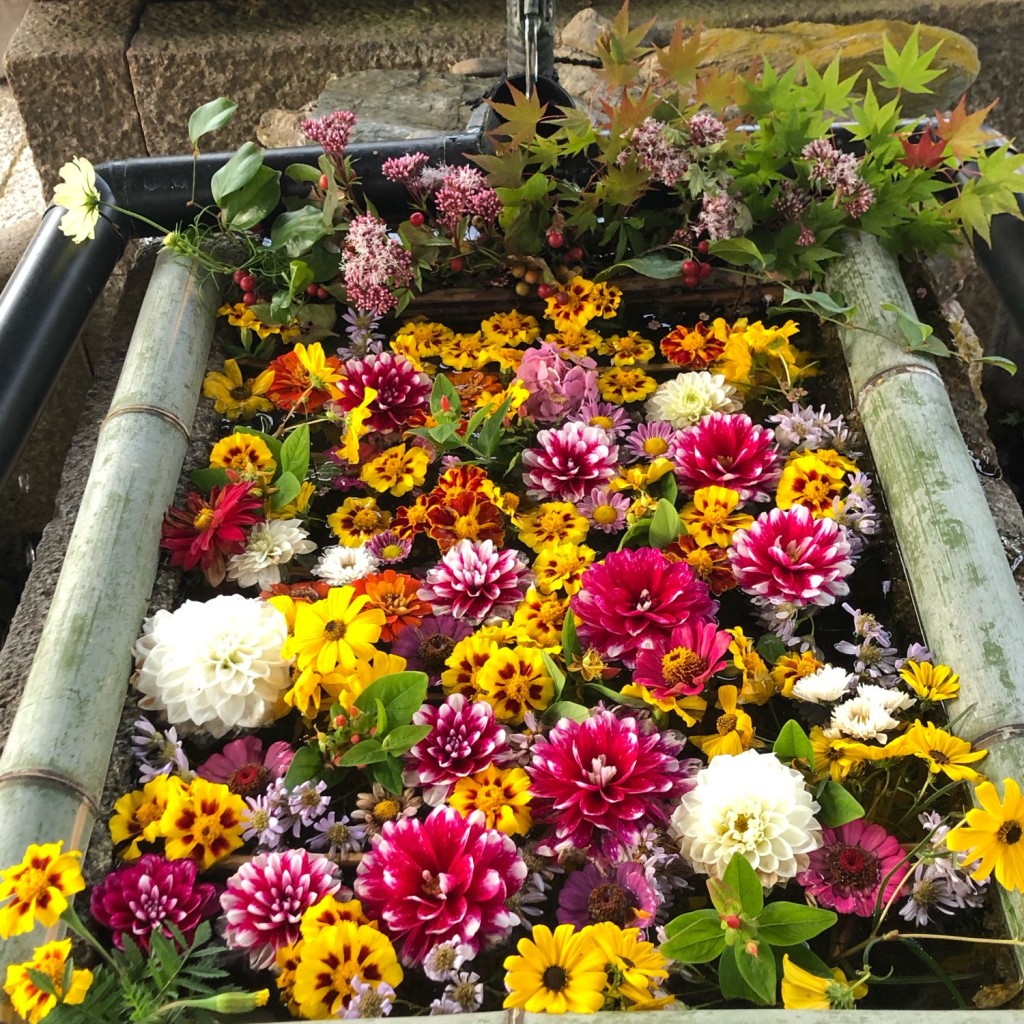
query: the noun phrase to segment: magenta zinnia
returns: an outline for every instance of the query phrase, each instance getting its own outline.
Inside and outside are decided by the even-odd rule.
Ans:
[[[508,617],[520,603],[528,588],[529,572],[523,556],[512,549],[500,549],[490,540],[477,541],[463,540],[451,547],[444,555],[442,561],[429,570],[418,593],[419,599],[430,603],[435,615],[447,613],[458,619],[463,618],[479,622],[492,615]]]
[[[460,693],[451,694],[438,708],[426,703],[413,717],[413,725],[429,725],[432,731],[405,755],[406,766],[403,778],[407,786],[420,785],[424,787],[424,798],[429,804],[438,805],[446,799],[456,781],[473,775],[487,768],[508,749],[506,730],[496,721],[491,705],[484,701],[469,701]]]
[[[259,854],[241,867],[229,880],[220,900],[226,919],[225,939],[230,947],[248,952],[251,966],[261,970],[273,963],[278,949],[298,941],[303,912],[326,896],[335,894],[341,887],[334,864],[325,857],[298,848]]]
[[[822,828],[822,847],[809,853],[809,868],[797,875],[797,880],[820,905],[844,914],[872,917],[879,905],[879,892],[882,907],[896,894],[907,874],[904,852],[898,840],[883,828],[861,818],[835,828]]]
[[[703,487],[716,486],[731,488],[739,493],[741,501],[769,499],[780,476],[780,455],[771,430],[754,424],[746,414],[711,413],[694,426],[684,429],[672,443],[670,456],[676,467],[676,475],[681,488],[691,493]]]
[[[363,401],[367,388],[375,390],[378,394],[369,404],[367,425],[370,430],[386,432],[405,429],[412,417],[426,406],[430,390],[429,377],[419,372],[406,358],[388,352],[348,361],[345,365],[345,377],[337,383],[343,397],[340,403],[346,412],[357,408]]]
[[[145,854],[139,860],[110,874],[91,891],[90,910],[96,921],[113,932],[113,943],[119,949],[123,949],[126,936],[130,937],[144,952],[148,952],[152,933],[159,930],[170,939],[172,934],[168,926],[173,925],[180,930],[186,941],[190,942],[199,924],[217,913],[216,888],[212,883],[196,883],[198,867],[195,861],[187,858],[170,861],[157,854]]]
[[[744,591],[770,604],[790,603],[797,606],[815,605],[824,606],[834,603],[836,597],[848,594],[849,588],[844,579],[854,570],[845,529],[830,518],[815,519],[806,507],[798,505],[786,510],[775,509],[760,515],[749,529],[739,529],[734,533],[729,558],[739,585]]]
[[[539,431],[536,439],[537,447],[524,450],[522,461],[527,471],[524,477],[529,488],[528,495],[539,501],[553,500],[576,502],[583,498],[592,488],[608,481],[614,476],[618,460],[618,447],[610,442],[608,435],[603,429],[576,421],[572,421],[559,428]]]
[[[643,825],[665,826],[680,796],[693,787],[688,764],[676,758],[682,744],[674,735],[631,717],[619,718],[610,710],[598,709],[582,723],[564,718],[545,737],[535,741],[528,770],[531,777],[532,804],[535,820],[555,825],[555,842],[567,841],[577,848],[597,847],[611,857],[623,846],[635,845]]]
[[[358,867],[356,892],[369,916],[378,920],[383,931],[401,945],[402,960],[408,964],[420,964],[433,946],[450,941],[468,944],[473,954],[507,937],[515,921],[505,903],[522,885],[528,871],[511,838],[484,826],[484,814],[475,812],[465,819],[451,807],[436,808],[424,821],[409,817],[387,822]]]
[[[673,629],[691,620],[704,621],[714,617],[718,605],[710,597],[707,585],[700,581],[686,562],[671,562],[656,548],[639,548],[610,553],[603,562],[591,565],[583,573],[581,590],[573,597],[571,606],[581,640],[585,646],[594,647],[605,658],[619,658],[631,668],[640,648],[669,640]]]
[[[634,678],[635,684],[647,688],[655,698],[661,700],[700,694],[711,677],[726,666],[725,655],[732,641],[732,636],[711,622],[691,622],[673,630],[669,638],[662,637],[650,646],[642,648],[638,653]]]

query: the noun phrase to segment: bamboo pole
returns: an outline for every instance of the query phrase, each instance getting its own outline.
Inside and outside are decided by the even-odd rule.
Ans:
[[[64,840],[64,849],[85,850],[96,816],[126,691],[130,650],[146,611],[157,568],[162,517],[173,499],[209,353],[219,294],[217,283],[194,264],[166,250],[159,255],[139,316],[109,413],[101,425],[94,460],[57,586],[0,766],[0,868],[20,862],[28,844]],[[0,979],[6,964],[26,960],[33,947],[54,937],[37,929],[0,945]]]
[[[975,469],[965,445],[942,380],[931,358],[908,352],[896,315],[879,307],[888,302],[917,317],[897,265],[872,236],[848,238],[844,257],[832,262],[826,286],[855,307],[854,324],[839,329],[853,391],[895,529],[911,592],[925,639],[938,658],[961,674],[960,698],[950,710],[951,717],[969,710],[958,728],[962,735],[990,753],[980,767],[998,785],[1006,776],[1024,782],[1024,607]],[[1020,893],[1001,893],[1009,935],[1024,936],[1024,902]],[[1015,947],[1018,964],[1024,964],[1020,949]]]

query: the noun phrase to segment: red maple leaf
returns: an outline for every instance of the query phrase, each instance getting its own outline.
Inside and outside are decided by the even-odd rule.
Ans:
[[[909,168],[921,168],[928,169],[936,167],[944,161],[946,152],[948,148],[948,141],[935,135],[933,129],[929,127],[921,135],[917,141],[911,141],[910,136],[901,136],[900,139],[906,155],[899,161]]]

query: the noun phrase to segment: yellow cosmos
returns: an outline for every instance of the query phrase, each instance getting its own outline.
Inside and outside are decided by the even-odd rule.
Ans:
[[[655,379],[637,367],[613,367],[599,374],[598,387],[602,399],[617,404],[623,404],[642,401],[651,395],[658,388]]]
[[[244,799],[224,785],[197,777],[188,785],[172,790],[160,824],[161,831],[165,837],[165,855],[170,860],[190,858],[196,862],[200,870],[204,870],[243,845],[242,833],[243,819],[247,806]]]
[[[387,449],[376,458],[362,467],[361,480],[376,491],[385,492],[398,497],[423,484],[430,461],[430,454],[425,448],[414,446],[409,448],[403,443]]]
[[[563,543],[543,549],[538,555],[533,566],[538,588],[543,594],[550,594],[556,591],[563,591],[569,595],[574,595],[582,588],[581,578],[584,571],[596,559],[596,551],[585,544]]]
[[[524,769],[517,767],[502,770],[492,765],[482,771],[458,780],[447,802],[465,818],[477,810],[483,812],[487,828],[495,829],[507,835],[526,835],[532,824],[532,813],[528,805],[531,799],[530,779]]]
[[[815,975],[796,964],[788,954],[784,954],[781,993],[785,1009],[808,1010],[853,1009],[855,1001],[867,995],[867,985],[857,980],[849,981],[840,969],[835,968],[831,979]]]
[[[746,636],[740,626],[725,630],[734,638],[728,649],[733,656],[733,665],[742,672],[742,685],[738,702],[745,704],[751,703],[760,705],[766,703],[777,691],[776,683],[763,659],[757,650],[754,641]]]
[[[753,516],[735,511],[740,503],[739,493],[731,488],[716,486],[708,486],[695,490],[692,501],[685,506],[680,516],[688,532],[701,547],[716,546],[727,548],[736,529],[749,527],[753,522]]]
[[[665,712],[673,712],[679,715],[689,727],[693,727],[703,715],[707,707],[707,701],[699,695],[693,695],[680,697],[664,696],[656,696],[648,687],[634,682],[622,687],[621,692],[623,696],[639,698],[645,701],[649,705]]]
[[[529,1012],[570,1013],[593,1013],[603,1006],[607,978],[604,967],[605,955],[585,932],[577,932],[572,925],[564,924],[552,931],[544,925],[534,925],[530,938],[521,938],[517,945],[518,954],[507,957],[503,963],[506,971],[505,984],[509,993],[503,1004],[504,1008],[521,1008]]]
[[[13,1008],[19,1016],[30,1024],[37,1024],[59,1004],[77,1005],[82,1003],[93,981],[93,973],[88,970],[72,970],[66,992],[68,961],[71,955],[71,939],[51,941],[36,948],[30,961],[8,966],[4,990],[9,997]],[[39,972],[49,980],[55,994],[51,994],[37,985],[30,972]]]
[[[937,727],[933,722],[923,723],[919,720],[885,748],[889,755],[912,755],[927,761],[930,774],[942,773],[953,781],[978,781],[984,777],[969,765],[982,759],[987,755],[987,750],[973,750],[969,742]]]
[[[538,554],[552,545],[571,543],[580,543],[586,536],[589,529],[589,523],[585,516],[581,516],[572,502],[544,502],[529,512],[514,517],[513,521],[519,530],[519,540]]]
[[[114,813],[109,822],[111,837],[123,860],[130,861],[141,857],[140,842],[153,842],[161,836],[161,821],[171,793],[185,786],[180,777],[165,774],[156,776],[141,789],[124,795],[114,804]]]
[[[807,650],[798,654],[786,654],[779,657],[774,666],[771,673],[777,692],[786,697],[790,697],[794,686],[799,680],[811,675],[823,667],[824,663],[819,660],[812,651]]]
[[[274,404],[264,396],[274,381],[274,370],[267,369],[254,378],[244,379],[237,362],[231,358],[224,362],[224,372],[210,371],[203,380],[203,395],[214,401],[215,410],[230,420],[247,420],[262,412],[271,412]]]
[[[673,471],[674,465],[669,459],[662,457],[657,457],[649,463],[639,463],[620,470],[619,475],[609,483],[609,488],[615,491],[631,490],[639,492],[646,492],[649,487]]]
[[[61,166],[58,173],[61,181],[54,189],[53,202],[67,211],[60,219],[59,228],[64,235],[70,237],[76,245],[95,238],[95,227],[99,219],[102,200],[97,184],[96,174],[92,164],[85,158],[77,157]]]
[[[369,598],[365,594],[356,596],[354,587],[331,588],[325,600],[298,604],[295,609],[295,622],[293,635],[287,640],[282,650],[284,657],[296,657],[299,667],[314,666],[319,673],[326,674],[339,667],[348,672],[354,671],[358,659],[372,659],[375,652],[374,644],[378,641],[386,621],[386,614],[382,609],[368,608]]]
[[[873,747],[863,743],[841,737],[828,738],[820,726],[814,726],[809,737],[815,760],[814,779],[819,780],[829,776],[833,781],[842,782],[852,773],[859,772],[866,763],[879,760],[890,755],[885,747]]]
[[[359,547],[371,538],[387,529],[391,521],[391,512],[380,509],[374,496],[370,496],[346,498],[340,507],[326,518],[328,525],[341,544],[347,547]]]
[[[937,702],[957,698],[960,689],[959,676],[948,665],[906,660],[899,670],[900,676],[920,698],[927,701]]]
[[[967,853],[967,862],[980,861],[970,876],[977,881],[985,880],[994,872],[998,883],[1008,890],[1024,890],[1024,806],[1018,783],[1012,779],[1004,779],[1004,799],[1000,801],[995,785],[987,780],[976,787],[975,798],[982,806],[968,810],[963,821],[946,835],[946,845],[951,851]]]
[[[337,454],[351,464],[359,462],[359,440],[368,430],[365,423],[370,417],[369,405],[377,398],[378,392],[370,387],[366,387],[360,404],[347,413],[346,426],[341,445],[337,450]]]
[[[738,386],[750,385],[753,371],[753,355],[742,331],[729,331],[723,351],[712,365],[713,371],[722,374],[728,382]]]
[[[639,928],[622,928],[611,922],[602,922],[588,927],[584,931],[604,957],[606,974],[609,985],[609,995],[614,998],[621,997],[638,1006],[646,1006],[659,995],[657,988],[668,976],[668,961],[651,942],[642,939]]]
[[[83,890],[85,886],[79,863],[81,856],[79,851],[62,852],[63,841],[39,845],[29,844],[22,862],[0,871],[0,900],[10,900],[0,911],[0,938],[4,939],[31,931],[37,921],[47,927],[55,926],[68,904],[68,897]]]
[[[222,468],[237,476],[242,481],[267,485],[274,476],[277,465],[267,444],[259,436],[239,430],[217,442],[211,451],[209,463],[211,468]]]
[[[750,748],[764,746],[756,739],[751,718],[738,704],[737,700],[739,693],[738,687],[731,685],[724,685],[718,689],[718,703],[723,712],[715,722],[716,732],[712,734],[690,737],[691,741],[708,757],[709,761],[720,754],[736,755]]]
[[[497,649],[477,674],[475,682],[479,690],[479,699],[485,700],[492,706],[496,719],[515,725],[522,724],[527,711],[544,711],[554,697],[554,683],[544,663],[540,649],[517,646],[511,649]]]

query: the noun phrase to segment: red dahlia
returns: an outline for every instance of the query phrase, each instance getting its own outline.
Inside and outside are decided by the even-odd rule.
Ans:
[[[341,405],[348,412],[360,405],[368,388],[374,389],[378,394],[369,404],[368,429],[385,432],[404,429],[416,413],[426,406],[430,390],[430,381],[426,374],[418,372],[406,358],[387,352],[348,361],[345,365],[345,377],[337,383],[342,394]]]

